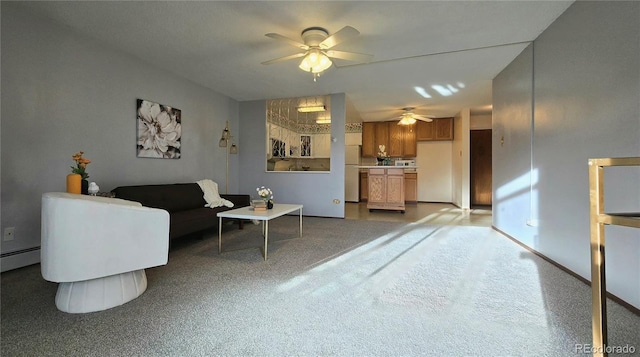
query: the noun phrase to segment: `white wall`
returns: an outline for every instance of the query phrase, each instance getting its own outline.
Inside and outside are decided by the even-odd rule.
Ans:
[[[454,137],[451,148],[452,166],[452,180],[453,184],[452,191],[452,203],[463,209],[470,209],[470,110],[466,108],[460,111],[454,118]]]
[[[47,20],[25,13],[10,2],[3,2],[1,18],[2,42],[2,76],[1,191],[2,229],[15,226],[15,240],[2,242],[2,253],[10,253],[40,246],[40,210],[42,192],[65,191],[65,179],[73,162],[70,155],[81,150],[92,162],[87,168],[89,180],[97,182],[103,192],[121,185],[190,182],[209,177],[225,187],[225,151],[217,145],[226,120],[230,120],[232,134],[238,135],[238,102],[169,73],[153,68],[141,60],[113,50],[92,39],[80,36]],[[176,160],[136,158],[136,101],[139,97],[182,109],[182,158]],[[2,259],[2,270],[38,262],[38,250],[26,255],[16,255]],[[236,156],[231,155],[230,192],[238,191]]]
[[[588,158],[640,156],[640,16],[640,2],[580,2],[575,3],[535,40],[533,48],[533,82],[531,78],[531,47],[525,51],[494,80],[493,186],[494,190],[493,218],[496,227],[584,277],[590,280]],[[607,290],[640,309],[640,229],[608,227],[606,231]],[[628,168],[606,170],[605,209],[624,211],[640,211],[640,170]],[[530,216],[538,227],[528,227],[525,222]],[[531,92],[531,82],[536,84],[532,96],[526,98]],[[500,148],[500,139],[505,136],[505,145]]]
[[[537,170],[532,170],[531,164],[532,122],[532,45],[530,45],[503,71],[493,80],[493,111],[492,152],[493,224],[502,231],[517,238],[528,246],[537,247],[538,228],[526,225],[528,221],[537,220],[537,209],[532,211],[531,206],[537,203],[538,192],[537,177]]]
[[[471,114],[470,119],[470,130],[477,130],[492,129],[492,115],[490,114]]]
[[[417,144],[417,154],[416,161],[418,177],[418,201],[425,202],[452,202],[452,141],[419,141]]]
[[[266,100],[240,102],[240,125],[241,139],[240,144],[243,149],[239,155],[239,169],[242,174],[239,179],[240,191],[255,194],[256,187],[265,186],[271,188],[276,202],[291,203],[300,203],[304,205],[304,215],[344,218],[344,186],[345,156],[344,152],[345,140],[345,94],[332,94],[331,99],[331,135],[336,141],[331,143],[331,165],[330,172],[291,172],[287,171],[275,172],[265,172],[265,166],[266,154],[265,150],[266,136],[265,122],[266,108]],[[334,203],[333,199],[337,199],[339,203]]]

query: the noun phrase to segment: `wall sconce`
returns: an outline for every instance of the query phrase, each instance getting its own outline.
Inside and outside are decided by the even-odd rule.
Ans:
[[[226,176],[225,189],[225,193],[228,193],[229,171],[229,154],[238,154],[238,148],[236,144],[232,140],[233,137],[230,132],[228,125],[228,121],[226,121],[226,125],[222,133],[221,138],[219,142],[219,147],[226,147]],[[231,141],[231,144],[228,143]]]

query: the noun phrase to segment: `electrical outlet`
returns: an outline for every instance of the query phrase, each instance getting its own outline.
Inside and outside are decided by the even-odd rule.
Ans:
[[[14,239],[15,233],[15,227],[8,227],[4,229],[4,235],[3,240],[5,241],[9,241]]]
[[[334,199],[333,202],[335,204],[340,204],[340,200],[338,199]]]

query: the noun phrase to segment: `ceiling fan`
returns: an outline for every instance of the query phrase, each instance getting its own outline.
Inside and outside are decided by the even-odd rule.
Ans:
[[[349,40],[358,35],[359,31],[350,26],[346,26],[330,36],[327,30],[321,27],[311,27],[304,29],[301,33],[302,42],[297,41],[276,33],[267,33],[265,36],[282,41],[299,48],[305,52],[302,52],[263,62],[261,64],[266,65],[297,58],[303,58],[299,66],[303,71],[312,72],[315,82],[319,75],[333,64],[330,58],[340,59],[364,63],[368,63],[372,57],[371,55],[343,51],[331,50],[331,48],[342,42]]]
[[[409,125],[414,124],[418,120],[428,122],[432,122],[435,116],[429,115],[421,115],[414,113],[414,107],[406,107],[401,109],[404,111],[399,117],[394,117],[394,119],[401,118],[397,125]]]

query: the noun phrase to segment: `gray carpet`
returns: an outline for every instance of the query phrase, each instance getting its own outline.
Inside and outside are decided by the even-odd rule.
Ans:
[[[1,297],[1,356],[563,356],[582,355],[575,350],[576,344],[591,344],[590,288],[487,227],[446,226],[304,217],[304,238],[298,238],[297,217],[287,216],[270,222],[269,261],[263,261],[260,227],[249,223],[241,232],[233,225],[224,225],[223,254],[217,254],[217,232],[208,232],[203,239],[183,239],[172,245],[168,265],[147,270],[148,290],[140,297],[122,306],[100,312],[78,315],[59,312],[53,303],[57,285],[43,280],[37,265],[3,273]],[[609,346],[635,346],[636,354],[640,354],[640,317],[609,301]]]

